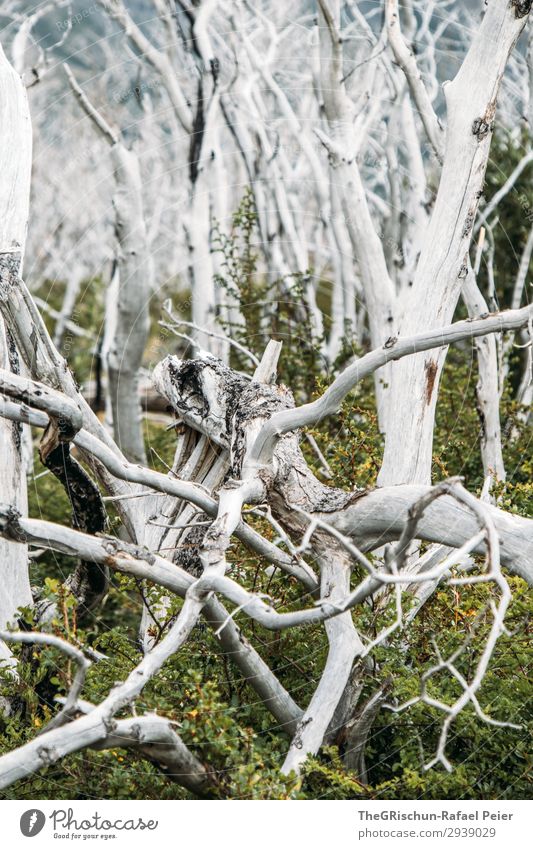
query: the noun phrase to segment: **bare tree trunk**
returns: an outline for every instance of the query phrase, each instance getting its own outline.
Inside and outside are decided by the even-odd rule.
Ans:
[[[110,146],[116,184],[113,202],[115,213],[115,230],[117,242],[117,266],[111,284],[115,286],[112,299],[115,314],[111,320],[112,332],[105,328],[108,339],[107,360],[110,398],[115,440],[126,456],[133,461],[142,462],[146,460],[141,422],[142,416],[138,395],[139,372],[149,333],[149,317],[148,306],[153,287],[153,274],[143,209],[141,172],[138,158],[135,152],[126,148],[118,134],[112,130],[103,117],[94,107],[76,81],[70,69],[65,66],[69,83],[81,106],[99,133]]]
[[[329,645],[327,660],[320,681],[306,710],[298,725],[282,768],[283,773],[297,772],[310,754],[316,754],[322,744],[326,732],[347,685],[355,658],[363,652],[363,644],[354,626],[351,613],[347,612],[331,619],[325,626]],[[330,549],[328,554],[323,553],[321,564],[321,598],[327,599],[333,605],[349,592],[350,580],[350,561],[342,551],[336,551],[330,540],[326,540],[326,547]]]
[[[114,200],[118,255],[118,285],[115,333],[107,357],[110,395],[115,439],[120,448],[129,459],[136,462],[146,462],[142,428],[142,413],[138,395],[139,372],[149,333],[149,318],[148,307],[153,288],[152,279],[152,265],[147,242],[142,201],[142,185],[137,155],[119,143],[111,148],[117,184]]]
[[[31,144],[30,119],[26,93],[21,80],[9,63],[0,46],[0,290],[6,284],[5,274],[20,273],[25,242],[28,215],[31,166]],[[27,546],[4,540],[0,540],[0,562],[2,573],[0,596],[0,628],[13,621],[17,607],[32,605],[32,599],[29,582]],[[22,429],[20,425],[1,418],[0,423],[0,496],[26,516],[27,498],[26,476],[22,453]],[[0,367],[13,372],[19,372],[19,358],[12,338],[0,317]],[[0,642],[0,657],[8,657],[10,653],[4,643]]]
[[[354,108],[346,92],[343,80],[342,43],[340,32],[340,0],[319,0],[319,41],[322,95],[329,136],[319,133],[319,137],[328,151],[330,163],[331,192],[334,197],[333,206],[341,208],[351,242],[354,258],[357,262],[367,305],[371,339],[373,348],[381,345],[391,336],[394,328],[395,294],[386,263],[382,244],[372,221],[365,192],[356,158],[358,145],[353,127],[354,117]],[[388,405],[386,384],[390,368],[386,367],[376,377],[375,383],[380,427],[385,431]]]
[[[28,553],[26,545],[19,545],[0,538],[0,563],[2,576],[0,598],[0,629],[14,622],[14,615],[18,607],[32,605],[28,568]],[[24,515],[28,514],[26,476],[22,453],[22,425],[0,418],[0,488],[1,498],[11,504]],[[12,371],[18,371],[18,359],[13,342],[0,317],[0,367]],[[0,657],[4,644],[0,642]]]
[[[490,476],[500,481],[504,481],[506,476],[502,452],[500,415],[499,410],[500,391],[499,390],[497,341],[494,335],[477,338],[475,342],[477,357],[478,379],[476,389],[477,406],[481,428],[481,452],[484,472],[485,476]],[[470,318],[478,318],[489,311],[488,306],[477,284],[474,271],[470,268],[463,287],[463,296]]]
[[[444,162],[438,193],[414,280],[403,315],[401,335],[441,326],[451,321],[468,269],[468,250],[485,176],[500,84],[509,55],[526,23],[528,14],[521,14],[517,4],[502,0],[493,0],[486,8],[484,19],[456,76],[445,88],[448,111],[448,121]],[[394,412],[387,434],[383,462],[378,481],[382,485],[401,483],[428,483],[431,475],[432,450],[434,419],[440,376],[445,356],[445,350],[421,354],[392,368],[391,408]]]

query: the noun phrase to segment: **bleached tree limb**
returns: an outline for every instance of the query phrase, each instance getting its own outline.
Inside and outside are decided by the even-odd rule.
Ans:
[[[112,537],[95,537],[51,523],[19,516],[11,507],[2,506],[0,510],[0,535],[19,543],[24,542],[45,547],[72,556],[79,556],[96,564],[105,565],[114,570],[156,583],[184,598],[188,589],[195,583],[194,578],[182,569],[164,558],[145,549],[130,545]],[[221,603],[216,598],[209,598],[205,608],[206,619],[215,632],[222,648],[235,663],[280,723],[290,729],[302,713],[230,618]]]
[[[114,145],[119,144],[119,134],[114,130],[110,126],[103,116],[94,106],[78,84],[74,75],[69,65],[66,62],[63,67],[69,83],[70,87],[84,112],[91,120],[102,136],[109,144]]]
[[[342,533],[353,540],[364,551],[372,550],[399,537],[409,508],[430,489],[419,484],[379,488],[358,499],[341,514],[328,517],[328,521]],[[533,570],[531,556],[533,544],[533,526],[531,520],[510,514],[491,506],[488,509],[502,542],[501,549],[502,563],[512,572],[518,575],[531,585],[533,581]],[[420,539],[458,548],[464,541],[472,538],[477,531],[468,512],[444,497],[427,509],[418,526],[417,533]]]
[[[73,721],[65,728],[50,731],[0,759],[0,786],[5,787],[17,780],[55,762],[70,753],[102,742],[115,727],[114,714],[140,694],[145,685],[159,670],[167,659],[178,650],[188,637],[206,601],[205,597],[197,593],[194,582],[187,592],[183,607],[176,621],[162,641],[149,651],[122,684],[117,685],[105,699],[87,715]]]
[[[0,46],[0,113],[2,117],[2,135],[5,139],[0,156],[0,208],[2,212],[0,227],[0,251],[3,261],[7,261],[10,254],[16,272],[21,273],[21,265],[28,225],[32,145],[30,116],[26,94],[20,78],[9,63]]]
[[[352,537],[366,550],[371,550],[386,542],[399,537],[403,524],[403,519],[410,505],[427,491],[427,487],[405,485],[378,489],[348,501],[346,508],[327,516],[331,524],[347,536]],[[533,572],[529,560],[533,537],[533,527],[530,520],[498,510],[495,520],[499,533],[505,535],[506,541],[502,548],[502,563],[531,583],[533,580]],[[470,523],[455,506],[450,505],[445,509],[433,508],[423,520],[419,529],[421,538],[457,547],[472,536]],[[273,545],[255,539],[258,535],[237,525],[236,534],[257,552],[283,568],[285,563]],[[174,483],[162,476],[165,481],[165,490],[172,492]],[[207,496],[204,497],[205,512],[212,513]],[[183,494],[178,485],[177,490]]]
[[[74,443],[100,462],[105,469],[116,479],[149,487],[154,490],[193,503],[209,516],[216,516],[216,502],[204,489],[188,481],[182,481],[120,459],[105,445],[83,429],[74,437]],[[252,528],[241,522],[236,529],[236,535],[256,552],[291,575],[297,577],[309,591],[315,590],[317,585],[316,578],[309,566],[302,567],[277,547],[262,537]],[[37,427],[47,427],[48,420],[46,416],[0,399],[1,415],[13,421],[29,423]],[[134,489],[126,493],[125,497],[134,497],[138,490]]]
[[[316,514],[355,542],[365,552],[400,536],[408,508],[428,490],[425,486],[400,486],[380,488],[368,493],[358,491],[350,493],[321,484],[308,468],[299,450],[297,437],[289,432],[310,420],[314,422],[329,411],[322,400],[340,402],[357,377],[369,372],[386,357],[413,350],[413,340],[398,341],[389,349],[372,352],[350,366],[333,385],[338,396],[324,395],[318,401],[300,408],[292,408],[290,398],[282,391],[260,389],[246,382],[226,367],[209,360],[196,364],[192,373],[189,364],[183,366],[173,358],[168,358],[158,366],[158,384],[165,382],[166,392],[174,405],[199,431],[212,435],[212,422],[218,421],[218,439],[225,444],[231,443],[239,464],[244,460],[238,434],[240,416],[253,405],[259,420],[265,422],[259,432],[272,435],[273,470],[266,473],[275,477],[268,485],[274,517],[293,534],[303,532],[306,526],[295,508]],[[427,511],[419,526],[420,537],[426,540],[459,547],[477,532],[457,506],[442,500]],[[529,559],[532,541],[530,521],[498,510],[494,518],[499,533],[507,535],[507,543],[502,546],[502,563],[530,582],[533,576]],[[445,329],[441,342],[502,328],[508,323],[504,313],[473,321],[459,322]],[[527,323],[532,307],[507,314],[511,324]],[[256,438],[247,463],[251,469],[262,467],[261,461],[256,467],[254,455],[260,440]],[[436,332],[430,331],[425,337],[425,344],[436,345]],[[187,376],[193,381],[195,392],[189,395]],[[201,403],[205,406],[203,418],[197,415]],[[233,421],[234,432],[228,431],[227,421]],[[292,511],[287,511],[286,504],[291,505]]]
[[[155,714],[147,714],[116,720],[106,737],[91,746],[96,750],[105,750],[119,748],[136,751],[158,766],[169,779],[185,787],[194,794],[201,797],[209,796],[219,786],[215,773],[204,765],[183,742],[174,727],[176,723]],[[74,707],[77,713],[87,715],[96,707],[91,703],[79,698]],[[59,703],[65,704],[66,700],[59,697]]]
[[[401,30],[398,0],[385,0],[385,17],[388,37],[395,59],[405,74],[411,94],[415,103],[427,136],[435,154],[439,162],[442,163],[444,152],[444,132],[440,120],[436,114],[419,70],[415,56],[404,40]]]
[[[77,404],[65,395],[34,380],[16,375],[4,369],[0,369],[0,394],[19,401],[41,411],[45,411],[52,417],[59,420],[59,427],[67,435],[69,439],[73,439],[77,432],[81,429],[83,422],[83,417]]]
[[[97,0],[103,9],[113,18],[133,45],[161,76],[167,90],[176,116],[183,129],[189,134],[193,128],[193,121],[189,105],[182,91],[169,58],[164,52],[158,50],[137,25],[129,13],[122,0]]]
[[[533,224],[532,224],[520,258],[519,268],[516,277],[512,295],[511,308],[519,308],[522,301],[530,263],[533,252]]]
[[[174,727],[172,722],[156,715],[144,714],[146,715],[117,720],[113,729],[104,740],[92,747],[99,750],[121,748],[138,752],[157,765],[169,779],[184,787],[197,796],[204,798],[212,795],[219,783],[215,773],[203,764],[183,742]]]
[[[392,708],[397,711],[417,702],[422,701],[443,711],[446,715],[442,728],[435,758],[426,765],[424,769],[429,769],[439,762],[450,772],[452,767],[444,754],[450,726],[464,707],[471,701],[479,718],[493,725],[520,728],[515,724],[496,720],[488,716],[480,707],[476,694],[484,678],[498,638],[505,632],[504,619],[511,597],[510,588],[501,571],[499,537],[489,508],[470,494],[460,486],[454,486],[454,495],[466,505],[474,514],[479,524],[485,527],[486,550],[486,573],[476,576],[455,578],[450,581],[450,585],[461,585],[479,582],[494,582],[498,588],[500,595],[499,603],[490,602],[493,615],[493,623],[486,642],[476,667],[472,681],[468,682],[455,666],[455,660],[464,652],[465,644],[455,651],[450,658],[444,661],[435,643],[438,663],[423,674],[421,682],[421,694],[398,708]],[[451,706],[433,698],[427,693],[427,684],[431,676],[446,668],[461,685],[463,692]]]
[[[63,311],[64,303],[61,311],[56,310],[52,307],[44,300],[38,296],[34,296],[35,303],[38,308],[56,320],[56,326],[54,330],[54,345],[60,348],[64,331],[67,330],[75,337],[85,338],[95,342],[95,337],[92,332],[81,327],[71,320],[70,316],[78,293],[78,286],[76,283],[76,294],[73,301],[70,302],[67,309]],[[61,332],[59,336],[57,331],[60,326]]]
[[[21,278],[11,269],[4,269],[2,286],[0,286],[0,310],[12,335],[18,350],[31,376],[49,386],[62,392],[78,404],[83,416],[84,425],[102,441],[106,450],[117,458],[123,457],[118,448],[80,393],[66,362],[54,346],[42,319],[28,290]],[[136,536],[135,528],[138,521],[135,509],[126,502],[120,502],[119,509],[122,517],[132,537]],[[111,489],[115,495],[125,494],[126,490],[120,482],[108,475],[105,469],[97,466],[96,470],[106,487]]]
[[[33,380],[13,375],[4,370],[0,370],[0,394],[29,403],[38,410],[47,410],[50,419],[40,444],[40,456],[43,463],[58,479],[64,487],[73,509],[73,522],[77,528],[94,533],[104,530],[106,518],[105,512],[97,487],[81,465],[71,456],[69,444],[82,426],[83,419],[79,406],[64,395]],[[79,604],[85,609],[91,608],[101,600],[107,591],[107,574],[105,569],[93,569],[91,563],[81,563],[65,583],[65,587],[73,593]]]
[[[61,651],[76,664],[77,670],[62,708],[47,725],[43,731],[49,731],[66,723],[71,717],[81,693],[84,684],[87,671],[91,664],[89,660],[80,649],[65,640],[52,634],[46,634],[35,632],[5,632],[0,632],[0,638],[6,642],[12,642],[30,645],[48,645]]]
[[[114,728],[113,715],[127,705],[139,695],[147,683],[159,670],[165,662],[186,640],[196,620],[200,603],[195,600],[185,601],[181,615],[163,640],[146,655],[122,683],[118,684],[100,704],[86,716],[74,720],[66,726],[46,732],[10,753],[0,758],[0,787],[4,787],[57,761],[71,753],[103,741]]]
[[[533,312],[533,307],[529,306],[519,310],[511,310],[500,313],[486,315],[482,318],[457,322],[448,326],[420,333],[410,338],[391,337],[382,348],[372,351],[354,362],[344,370],[317,400],[296,408],[280,411],[266,421],[256,440],[251,457],[253,461],[261,464],[270,462],[277,441],[284,434],[295,429],[316,424],[326,416],[338,411],[340,404],[357,383],[387,363],[423,351],[441,348],[467,338],[475,338],[489,334],[526,326]]]
[[[341,744],[340,749],[343,754],[343,761],[347,768],[355,773],[362,784],[368,784],[368,779],[365,755],[365,750],[370,732],[379,712],[386,700],[393,682],[388,678],[356,712],[348,721],[341,731]]]

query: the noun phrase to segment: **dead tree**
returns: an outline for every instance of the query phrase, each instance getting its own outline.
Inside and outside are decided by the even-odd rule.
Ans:
[[[143,208],[140,167],[136,153],[125,146],[119,134],[115,132],[90,102],[76,81],[69,67],[65,66],[70,85],[83,109],[105,141],[109,144],[116,184],[116,189],[113,199],[117,253],[116,271],[110,284],[114,296],[108,301],[107,320],[110,325],[108,350],[104,352],[107,363],[112,422],[116,442],[130,460],[145,461],[145,455],[139,399],[139,373],[148,336],[149,326],[148,306],[153,287],[151,258],[149,254]]]
[[[21,485],[3,481],[0,503],[0,538],[27,571],[27,546],[58,551],[78,561],[67,583],[81,610],[98,606],[106,592],[108,570],[135,577],[165,605],[165,596],[183,599],[179,612],[153,641],[149,621],[143,622],[143,655],[136,667],[96,705],[82,699],[90,652],[46,633],[45,617],[36,616],[35,632],[0,631],[2,641],[47,643],[61,650],[77,668],[70,691],[50,723],[36,737],[0,758],[0,787],[5,787],[84,748],[131,747],[198,795],[216,794],[219,776],[184,743],[170,723],[152,715],[116,717],[134,702],[167,660],[181,650],[202,618],[213,631],[221,652],[232,661],[289,738],[281,773],[299,773],[307,758],[327,742],[349,740],[353,766],[364,778],[366,737],[380,708],[402,711],[419,701],[444,714],[435,756],[425,765],[452,768],[446,751],[450,727],[465,706],[490,725],[513,727],[506,716],[488,716],[478,695],[504,625],[511,596],[509,573],[533,585],[533,521],[505,511],[469,492],[457,478],[431,485],[428,468],[442,361],[448,346],[473,339],[478,346],[495,335],[532,334],[533,307],[487,312],[469,272],[468,251],[489,151],[497,92],[511,50],[525,24],[530,5],[491,0],[456,79],[447,87],[448,112],[445,144],[439,120],[400,25],[397,3],[386,2],[386,34],[397,68],[382,65],[398,100],[390,120],[406,122],[410,160],[416,165],[416,204],[423,192],[424,170],[414,145],[414,103],[441,175],[418,260],[409,257],[414,276],[411,295],[404,270],[391,271],[372,218],[371,203],[379,208],[379,192],[367,191],[352,149],[354,104],[346,89],[339,4],[319,0],[319,70],[323,125],[317,129],[331,168],[319,188],[346,217],[354,204],[358,220],[345,220],[328,245],[350,241],[370,316],[371,350],[347,364],[315,400],[296,404],[291,389],[276,382],[281,345],[271,340],[251,373],[237,371],[209,352],[187,360],[168,354],[153,368],[152,381],[174,417],[178,435],[173,468],[165,474],[128,460],[85,401],[67,364],[55,348],[22,277],[22,245],[28,206],[30,125],[21,83],[3,58],[0,127],[18,139],[17,151],[1,171],[0,207],[4,206],[0,298],[8,354],[0,370],[0,424],[12,438],[21,423],[43,431],[39,446],[42,461],[68,489],[73,510],[73,528],[26,516]],[[400,630],[408,637],[410,624],[438,587],[489,583],[494,588],[488,632],[467,675],[456,662],[467,646],[446,657],[435,647],[436,663],[421,676],[419,695],[402,705],[394,701],[394,682],[387,679],[361,704],[367,658]],[[386,439],[381,485],[372,490],[343,489],[323,483],[310,468],[300,448],[301,433],[337,411],[359,382],[384,370],[392,376],[392,389],[382,393]],[[237,625],[247,617],[273,632],[323,624],[328,646],[326,662],[308,704],[299,705]],[[298,606],[287,612],[228,573],[232,539],[303,589]],[[120,0],[101,1],[165,80],[177,119],[192,133],[192,117],[167,55],[156,50],[131,23]],[[218,108],[217,71],[205,25],[214,5],[207,2],[185,9],[201,62],[200,85],[213,85],[209,105]],[[282,206],[277,212],[296,239],[285,255],[274,238],[278,268],[307,241],[276,178],[271,190]],[[361,605],[376,599],[392,605],[395,617],[375,635],[365,628]],[[459,695],[448,703],[433,698],[427,682],[445,669],[459,685]],[[106,534],[102,493],[114,499],[122,522],[120,537]],[[470,318],[453,322],[454,307],[462,291]],[[494,423],[498,405],[479,391],[484,413]],[[485,443],[485,469],[498,464],[497,445]],[[276,532],[274,543],[254,527],[255,514]],[[28,586],[17,578],[9,620]],[[122,165],[120,142],[107,126],[101,127]],[[264,114],[264,101],[249,91],[253,116]],[[293,134],[301,127],[290,104],[283,106]],[[483,374],[494,391],[494,349]],[[195,207],[202,219],[201,242],[206,246],[207,210]],[[428,554],[413,556],[417,540],[432,544]],[[304,161],[318,169],[318,160],[306,143]],[[266,72],[266,83],[278,103],[284,99]],[[157,3],[166,26],[171,26],[166,2]],[[195,168],[206,152],[197,149],[187,165]],[[242,149],[249,128],[233,133]],[[268,237],[270,218],[263,208],[261,226]],[[390,193],[397,197],[399,184],[391,174]],[[204,327],[199,332],[214,339],[217,332]],[[389,139],[386,161],[395,162]],[[262,145],[271,144],[267,133],[259,133]],[[364,138],[369,115],[359,123]],[[249,151],[238,154],[251,167]],[[75,447],[91,474],[78,463]],[[399,221],[387,221],[393,234]],[[202,139],[207,124],[196,127]],[[422,227],[425,212],[414,217]],[[77,90],[85,110],[92,109]],[[522,270],[515,288],[524,286]]]

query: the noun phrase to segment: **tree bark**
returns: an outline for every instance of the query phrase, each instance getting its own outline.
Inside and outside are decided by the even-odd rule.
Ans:
[[[493,130],[498,92],[508,58],[527,21],[527,14],[520,15],[516,4],[503,0],[491,0],[465,59],[454,80],[446,84],[447,126],[444,162],[437,196],[411,291],[407,300],[400,329],[403,334],[415,333],[423,329],[437,328],[451,321],[468,269],[468,252],[479,202],[482,192]],[[434,419],[440,377],[445,356],[445,349],[429,354],[421,354],[392,368],[390,403],[394,413],[387,431],[383,463],[378,480],[381,485],[430,482]]]
[[[0,46],[0,291],[6,285],[5,272],[20,273],[24,251],[29,210],[29,197],[31,166],[31,144],[30,119],[26,93],[21,80],[9,63]],[[0,628],[13,623],[17,609],[21,606],[32,606],[32,601],[29,580],[27,547],[2,539],[0,543],[0,562],[2,566],[2,582],[0,594]],[[22,425],[0,418],[0,492],[2,500],[8,501],[23,513],[27,514],[27,497],[26,474],[22,454]],[[20,363],[14,340],[1,317],[0,320],[0,367],[16,374],[20,372]],[[5,643],[0,641],[0,658],[10,658],[10,652]]]

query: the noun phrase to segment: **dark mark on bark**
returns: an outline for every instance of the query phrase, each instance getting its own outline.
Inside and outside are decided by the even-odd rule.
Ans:
[[[8,539],[19,542],[27,542],[27,536],[20,524],[21,513],[14,506],[9,505],[0,507],[0,527],[3,533]]]
[[[530,13],[532,6],[532,0],[511,0],[511,5],[514,9],[516,19],[520,19],[526,16]]]
[[[21,253],[13,252],[15,253],[4,253],[0,254],[0,299],[6,298],[13,283],[18,277],[21,264]]]
[[[337,743],[343,762],[348,770],[356,774],[360,783],[364,786],[369,782],[365,760],[365,750],[371,730],[380,711],[392,691],[393,681],[391,677],[387,677],[384,682],[360,708],[356,710],[339,733]]]
[[[464,229],[463,227],[462,237],[465,238],[469,236],[473,226],[475,218],[475,212],[470,210],[465,220]]]
[[[248,434],[254,430],[254,424],[267,420],[278,411],[294,407],[293,395],[284,385],[269,385],[246,380],[220,361],[212,357],[200,360],[182,362],[169,358],[167,362],[168,374],[172,388],[170,395],[172,406],[185,422],[198,431],[209,434],[215,423],[219,444],[230,447],[230,460],[229,479],[239,480],[247,447]],[[299,539],[309,523],[300,513],[292,509],[295,504],[301,509],[322,514],[330,514],[343,509],[365,494],[365,490],[347,491],[323,485],[312,473],[299,447],[300,433],[294,432],[281,437],[275,452],[275,468],[256,471],[268,492],[274,517],[288,534]],[[200,527],[182,536],[175,560],[191,574],[196,575],[200,568],[198,549],[203,543],[206,548],[207,539]],[[330,535],[317,529],[313,535],[312,550],[331,553],[334,546]],[[389,346],[394,345],[397,339],[390,337]]]
[[[125,556],[130,557],[136,560],[140,560],[152,565],[156,562],[156,557],[148,548],[111,537],[101,536],[102,546],[109,556],[109,562],[113,564],[116,563],[116,558]]]
[[[9,365],[13,374],[20,375],[20,360],[14,339],[7,325],[5,329],[8,354]],[[17,457],[20,459],[21,455],[22,439],[22,424],[19,422],[11,422],[11,429],[14,449]]]
[[[425,362],[426,380],[426,404],[429,405],[430,404],[434,387],[437,373],[437,364],[434,360],[430,360]]]
[[[199,78],[197,86],[197,107],[193,122],[193,130],[190,143],[188,160],[189,164],[189,172],[191,184],[195,185],[200,170],[201,156],[201,151],[206,125],[204,109],[204,93],[203,82]]]
[[[476,390],[476,409],[480,423],[481,439],[483,443],[486,443],[487,436],[486,421],[485,415],[482,406],[480,402],[479,394]]]
[[[493,127],[493,122],[488,122],[482,118],[478,118],[473,121],[472,127],[472,133],[477,137],[478,141],[482,141],[491,131]]]
[[[302,736],[301,736],[303,729],[313,721],[313,717],[309,717],[309,718],[302,720],[298,725],[297,731],[294,737],[292,745],[298,749],[302,749],[303,745]]]
[[[37,750],[37,754],[41,761],[45,765],[53,765],[59,758],[57,751],[54,747],[41,746]]]
[[[206,534],[206,528],[203,524],[199,526],[194,526],[186,531],[180,538],[180,543],[172,559],[174,563],[196,578],[201,576],[203,569],[199,554],[201,548]],[[201,521],[205,519],[205,514],[200,514],[198,518]]]

